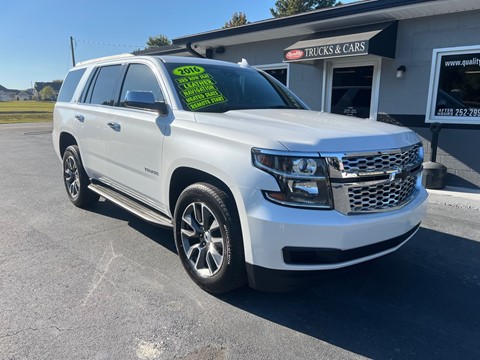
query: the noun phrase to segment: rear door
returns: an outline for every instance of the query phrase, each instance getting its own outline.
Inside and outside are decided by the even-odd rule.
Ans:
[[[97,68],[93,73],[90,80],[81,97],[80,102],[76,110],[75,117],[79,124],[77,133],[82,160],[87,173],[94,178],[101,179],[106,176],[107,170],[105,138],[108,123],[111,122],[114,115],[114,106],[116,102],[123,67],[120,63],[116,65],[102,66]]]

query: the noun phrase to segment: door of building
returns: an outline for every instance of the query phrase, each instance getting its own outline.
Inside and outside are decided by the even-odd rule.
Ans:
[[[347,115],[362,118],[368,118],[370,115],[370,108],[372,88],[373,66],[356,66],[358,67],[338,68],[333,69],[331,104],[331,113]]]
[[[327,76],[324,106],[325,111],[333,113],[361,118],[376,118],[378,103],[379,71],[379,61],[370,61],[350,62],[335,62],[327,63],[326,70]]]

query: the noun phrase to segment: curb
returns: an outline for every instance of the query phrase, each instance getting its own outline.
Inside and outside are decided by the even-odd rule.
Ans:
[[[475,210],[480,211],[480,190],[478,190],[463,188],[447,186],[444,190],[439,190],[427,189],[429,196],[428,201],[433,204],[437,204],[451,206],[464,209]]]

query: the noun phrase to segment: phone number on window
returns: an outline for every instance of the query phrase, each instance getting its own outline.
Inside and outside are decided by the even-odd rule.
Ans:
[[[475,109],[471,108],[470,109],[462,108],[452,109],[454,108],[443,108],[438,110],[436,115],[439,116],[445,116],[466,117],[480,117],[480,109],[476,108]]]

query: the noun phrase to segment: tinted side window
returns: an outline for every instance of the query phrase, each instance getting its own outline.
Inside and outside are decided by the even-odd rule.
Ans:
[[[120,100],[120,106],[125,106],[124,104],[125,98],[127,91],[147,91],[152,93],[156,101],[165,101],[156,77],[152,71],[148,66],[141,64],[131,64],[128,68],[124,83],[122,87],[121,95]]]
[[[81,96],[80,97],[80,101],[81,103],[85,103],[89,102],[91,98],[92,92],[98,73],[99,68],[96,68],[90,75],[85,87],[82,92]]]
[[[86,70],[85,68],[82,69],[74,70],[68,73],[68,74],[62,85],[57,101],[60,102],[70,102],[72,99],[74,93],[79,82]]]
[[[122,70],[121,65],[114,65],[112,66],[106,66],[99,69],[98,74],[93,85],[94,86],[92,92],[87,95],[86,103],[88,103],[113,106],[117,100],[115,98],[117,86]]]

